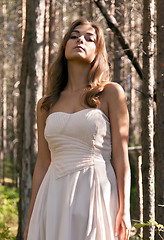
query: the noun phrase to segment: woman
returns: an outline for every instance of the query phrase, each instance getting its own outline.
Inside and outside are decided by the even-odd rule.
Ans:
[[[38,147],[38,156],[33,178],[32,195],[27,224],[24,235],[24,239],[33,240],[110,240],[122,239],[125,240],[129,238],[130,220],[130,206],[129,202],[130,194],[130,171],[128,157],[128,133],[129,123],[128,114],[124,92],[118,84],[109,82],[108,77],[108,62],[102,30],[98,26],[83,19],[79,19],[72,23],[61,44],[56,61],[50,66],[47,95],[40,100],[37,105]]]

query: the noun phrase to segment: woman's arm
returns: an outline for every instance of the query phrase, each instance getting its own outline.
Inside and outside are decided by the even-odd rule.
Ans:
[[[28,216],[26,227],[24,234],[24,239],[26,240],[27,238],[27,236],[28,228],[35,201],[38,190],[43,179],[46,173],[50,163],[50,153],[47,142],[45,139],[44,134],[45,122],[47,117],[47,113],[43,110],[40,108],[43,101],[43,97],[42,99],[40,99],[37,105],[37,119],[38,139],[38,152],[37,161],[35,167],[33,176],[32,191],[31,199]]]
[[[130,219],[130,182],[131,184],[130,169],[128,155],[128,149],[129,127],[129,118],[126,101],[125,94],[122,88],[119,84],[115,83],[110,83],[107,87],[107,98],[110,121],[111,125],[112,145],[112,164],[114,168],[116,175],[119,194],[119,211],[116,219],[115,232],[117,236],[123,237],[120,239],[128,239],[129,231],[131,226]]]

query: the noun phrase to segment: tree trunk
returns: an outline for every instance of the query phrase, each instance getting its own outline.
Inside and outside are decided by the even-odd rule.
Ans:
[[[154,185],[154,161],[153,138],[154,131],[153,112],[153,102],[154,80],[154,27],[153,23],[154,15],[154,0],[148,1],[150,0],[144,0],[143,17],[143,72],[142,95],[142,117],[141,115],[142,123],[142,163],[143,185],[143,219],[145,223],[150,220],[154,220],[155,216],[154,215],[154,196],[155,192]],[[145,227],[143,233],[143,239],[150,240],[154,240],[154,229],[152,228]]]
[[[141,137],[140,134],[141,132],[139,127],[140,123],[140,109],[139,92],[136,90],[139,90],[141,82],[139,80],[141,79],[139,79],[133,66],[131,64],[130,67],[130,75],[129,73],[130,81],[130,139],[129,137],[130,144],[135,145],[135,146],[139,144],[140,146],[140,141]],[[134,6],[133,8],[130,3],[130,11],[129,15],[130,27],[130,45],[136,55],[137,55],[138,39],[137,40],[140,31],[142,31],[141,27],[141,23],[138,22],[138,18],[137,20],[136,17],[137,11]]]
[[[49,61],[47,62],[51,63],[54,58],[55,52],[55,48],[56,50],[57,46],[55,46],[56,35],[57,19],[56,14],[57,10],[56,12],[56,7],[57,3],[56,0],[50,0],[50,10],[49,8],[50,12],[49,15],[50,19],[49,24]]]
[[[36,80],[37,85],[36,92],[36,102],[42,97],[43,93],[43,57],[44,39],[44,15],[46,11],[45,10],[45,0],[37,0],[38,4],[37,2],[38,6],[36,8],[36,42],[35,51],[36,63],[35,67],[37,79]]]
[[[22,49],[20,48],[22,41],[22,33],[21,29],[17,28],[15,33],[14,48],[14,74],[13,72],[14,84],[12,93],[13,109],[13,120],[14,138],[12,144],[13,158],[15,174],[14,175],[14,181],[17,188],[18,188],[18,170],[17,172],[18,166],[18,128],[19,128],[17,119],[18,111],[19,88],[20,80],[20,75],[21,59]],[[22,24],[22,15],[20,9],[22,9],[22,0],[15,0],[15,4],[16,22],[17,26]]]
[[[157,72],[156,93],[157,106],[156,125],[156,142],[155,146],[156,160],[156,215],[157,213],[156,219],[158,223],[164,224],[164,170],[164,1],[162,0],[157,0]],[[161,239],[158,235],[156,239]],[[164,233],[163,236],[164,238]]]
[[[113,71],[114,69],[114,74],[113,78],[115,82],[121,83],[121,57],[123,53],[122,54],[122,50],[117,38],[115,34],[114,36],[114,67]],[[119,25],[119,27],[120,25],[122,30],[123,28],[123,0],[120,1],[116,0],[115,3],[115,17]]]
[[[25,35],[26,21],[26,1],[28,0],[22,0],[22,43],[24,40]]]
[[[6,4],[7,4],[6,0],[3,0],[2,10],[3,16],[3,57],[4,55],[3,62],[3,78],[2,89],[3,107],[3,112],[2,116],[3,120],[2,130],[3,128],[2,137],[2,160],[3,162],[2,167],[3,165],[2,171],[3,185],[5,185],[5,171],[7,152],[7,79],[6,75],[7,71],[7,38],[6,40],[7,34],[7,8]]]
[[[34,144],[32,144],[31,140],[34,141],[34,134],[33,130],[34,126],[34,104],[31,105],[31,103],[34,99],[35,90],[34,83],[36,77],[35,66],[36,59],[35,58],[35,45],[36,37],[35,26],[36,22],[35,5],[33,0],[26,1],[26,19],[27,17],[23,47],[22,63],[21,72],[21,80],[19,88],[20,90],[20,96],[19,103],[18,112],[19,120],[18,118],[19,133],[18,131],[19,143],[18,155],[19,163],[19,178],[20,183],[19,190],[20,195],[19,206],[19,220],[18,239],[21,240],[23,239],[23,234],[25,227],[28,213],[28,209],[30,201],[31,190],[32,178],[32,160],[34,160]]]
[[[22,65],[21,70],[20,95],[18,112],[19,120],[19,166],[20,188],[19,215],[19,221],[18,238],[19,240],[23,239],[23,234],[26,224],[31,194],[32,179],[33,171],[36,159],[36,147],[35,142],[36,138],[35,111],[36,100],[42,96],[42,59],[43,51],[42,53],[43,45],[43,28],[44,16],[43,18],[45,4],[44,0],[37,1],[33,0],[28,0],[26,3],[26,22],[25,35],[23,45]],[[35,30],[37,25],[37,31]]]
[[[48,72],[49,61],[50,57],[49,58],[50,50],[50,18],[52,3],[52,1],[48,0],[49,1],[46,1],[45,9],[44,20],[44,38],[43,55],[42,65],[43,77],[42,81],[43,83],[43,96],[45,93],[45,89],[47,84]]]

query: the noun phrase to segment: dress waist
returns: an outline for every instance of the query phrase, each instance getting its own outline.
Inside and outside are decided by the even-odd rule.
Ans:
[[[79,153],[77,152],[71,155],[67,154],[60,154],[56,153],[52,154],[51,152],[51,157],[52,159],[51,164],[55,166],[54,167],[56,179],[63,177],[74,172],[76,172],[92,166],[96,166],[100,164],[105,166],[106,162],[105,161],[101,155],[93,154],[86,154],[79,152]]]

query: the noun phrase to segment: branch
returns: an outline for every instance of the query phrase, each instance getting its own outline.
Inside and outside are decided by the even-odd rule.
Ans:
[[[114,32],[117,37],[119,42],[123,49],[125,53],[131,61],[133,65],[141,79],[143,78],[143,73],[139,63],[137,59],[134,55],[133,52],[130,47],[128,43],[125,39],[123,35],[119,29],[118,24],[116,20],[113,16],[108,13],[106,5],[104,2],[105,1],[98,0],[94,0],[95,3],[100,10],[103,15],[105,18],[107,22],[108,27]]]

